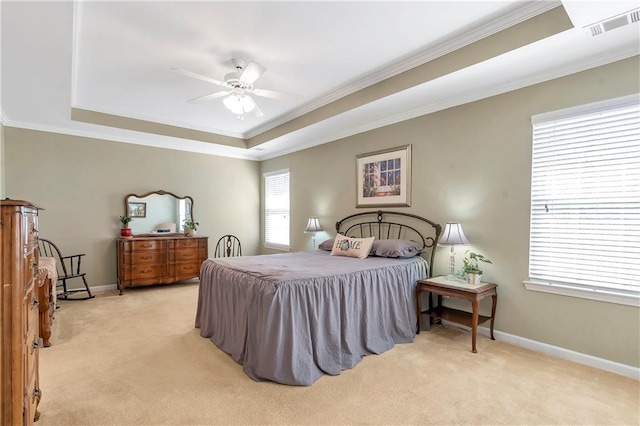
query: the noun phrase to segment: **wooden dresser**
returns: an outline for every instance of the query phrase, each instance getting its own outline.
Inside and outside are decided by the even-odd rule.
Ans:
[[[172,283],[199,277],[201,263],[208,258],[208,237],[187,237],[181,234],[173,234],[168,236],[136,237],[125,237],[117,239],[118,279],[118,287],[122,295],[125,287],[130,287]]]
[[[38,268],[38,252],[37,248],[38,230],[38,207],[28,202],[16,200],[1,200],[0,205],[2,264],[0,270],[2,289],[0,296],[1,305],[1,333],[0,338],[1,354],[0,371],[2,387],[1,398],[2,402],[1,409],[2,425],[30,425],[39,418],[37,408],[41,397],[38,375],[38,360],[40,341],[38,319],[38,303],[36,291]]]

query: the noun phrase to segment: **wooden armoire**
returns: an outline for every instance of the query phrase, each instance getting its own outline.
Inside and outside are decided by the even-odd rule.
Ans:
[[[5,199],[0,201],[0,225],[1,253],[0,282],[2,286],[0,294],[0,377],[1,388],[0,425],[30,425],[39,418],[37,409],[41,396],[38,374],[38,359],[40,343],[38,317],[38,305],[36,284],[38,271],[38,207],[29,202]]]

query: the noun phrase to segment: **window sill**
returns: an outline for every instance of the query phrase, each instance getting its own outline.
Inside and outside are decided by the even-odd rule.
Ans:
[[[631,306],[640,307],[640,295],[633,295],[593,289],[588,289],[560,284],[553,284],[544,282],[532,281],[523,281],[524,286],[528,290],[562,295],[567,296],[587,299],[606,302]]]
[[[270,243],[265,243],[264,246],[264,248],[277,250],[289,252],[290,250],[290,246],[288,245],[282,245]]]

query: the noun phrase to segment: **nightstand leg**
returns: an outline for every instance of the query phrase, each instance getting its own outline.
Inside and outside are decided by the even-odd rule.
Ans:
[[[492,297],[492,311],[491,315],[490,332],[490,336],[492,340],[495,340],[494,335],[494,325],[495,315],[497,304],[497,294],[493,294]]]
[[[473,300],[472,303],[472,352],[477,353],[476,345],[477,337],[477,332],[479,317],[479,300]]]
[[[422,324],[421,293],[420,286],[419,283],[416,289],[416,296],[417,318],[417,330],[416,334],[420,334]]]

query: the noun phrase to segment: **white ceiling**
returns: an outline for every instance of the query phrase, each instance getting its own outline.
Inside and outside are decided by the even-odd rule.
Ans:
[[[564,2],[575,27],[405,89],[307,123],[276,132],[251,148],[139,131],[72,120],[72,108],[248,140],[355,92],[559,6],[559,1],[478,1],[242,2],[187,1],[99,2],[16,2],[1,1],[1,89],[2,123],[9,126],[95,137],[116,141],[257,160],[269,158],[349,135],[640,54],[640,34],[637,22],[592,38],[580,27],[640,6],[639,1]],[[232,70],[231,57],[252,60],[268,68],[254,87],[298,94],[299,100],[287,101],[254,97],[265,116],[248,116],[242,121],[223,107],[221,99],[195,104],[186,101],[219,90],[215,85],[170,71],[181,67],[220,80]]]

